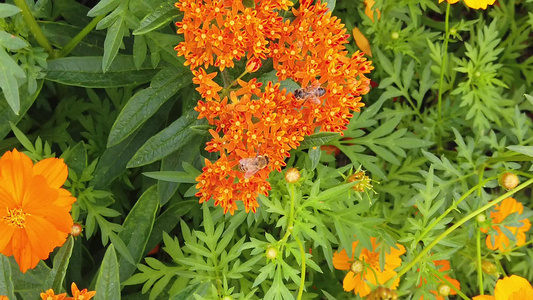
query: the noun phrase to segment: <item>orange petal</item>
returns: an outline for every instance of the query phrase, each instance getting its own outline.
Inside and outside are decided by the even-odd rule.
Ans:
[[[66,165],[62,159],[54,158],[50,158],[39,161],[33,168],[33,175],[40,175],[44,176],[49,186],[56,189],[61,187],[65,182],[68,176],[68,169]]]
[[[0,181],[3,181],[4,192],[10,194],[13,200],[20,205],[23,198],[25,188],[32,175],[32,171],[33,163],[29,157],[22,153],[20,153],[15,148],[12,152],[8,151],[0,158]]]
[[[510,297],[515,293],[523,289],[527,292],[529,289],[533,294],[533,288],[529,282],[524,278],[519,276],[513,275],[509,277],[504,277],[496,282],[495,291],[494,293],[496,300],[500,300],[506,299],[504,300],[532,299],[530,298],[514,298]]]
[[[490,295],[479,295],[481,296],[476,296],[471,299],[475,300],[495,300],[495,297]]]
[[[357,27],[355,27],[352,33],[357,46],[360,49],[366,54],[372,58],[372,54],[371,49],[369,43],[367,39],[361,32]]]
[[[345,249],[343,249],[339,252],[335,252],[333,255],[333,264],[336,270],[349,270],[351,265],[350,258],[349,258]]]
[[[15,227],[9,225],[8,226],[6,222],[0,222],[0,253],[4,253],[5,255],[4,251],[6,247],[9,243],[15,231]],[[2,219],[4,215],[0,215],[0,219]]]
[[[366,6],[365,9],[365,15],[368,16],[374,23],[374,10],[371,8],[374,6],[375,2],[374,0],[366,0],[364,1]],[[377,13],[378,21],[380,18],[381,13],[380,13],[379,9],[376,8],[375,10]]]

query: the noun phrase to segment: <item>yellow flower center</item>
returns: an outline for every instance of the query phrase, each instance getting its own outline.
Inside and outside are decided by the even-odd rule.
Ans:
[[[12,209],[6,208],[7,210],[7,216],[2,217],[6,222],[9,225],[20,228],[21,229],[25,228],[25,222],[26,216],[30,215],[29,214],[25,212],[20,208],[16,208]]]
[[[356,274],[358,274],[362,272],[364,268],[363,263],[361,261],[357,260],[353,262],[350,267],[350,270]]]

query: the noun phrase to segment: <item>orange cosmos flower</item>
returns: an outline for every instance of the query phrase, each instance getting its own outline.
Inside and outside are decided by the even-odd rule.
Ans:
[[[22,272],[35,267],[40,260],[47,259],[54,248],[63,245],[72,226],[73,222],[70,212],[72,204],[76,199],[66,190],[61,187],[67,179],[68,170],[62,159],[52,158],[42,160],[34,165],[30,158],[14,149],[5,153],[0,159],[0,253],[9,256],[14,256]]]
[[[352,243],[352,258],[348,257],[347,253],[344,249],[339,252],[335,252],[333,256],[333,263],[335,268],[339,270],[349,270],[343,281],[343,287],[346,292],[352,291],[362,297],[366,296],[371,292],[371,288],[368,283],[374,286],[383,284],[397,274],[394,269],[401,265],[401,260],[399,257],[406,251],[403,245],[395,244],[398,249],[391,247],[389,252],[385,257],[385,265],[382,271],[380,267],[380,252],[377,248],[381,245],[376,243],[376,238],[371,237],[372,249],[363,249],[358,258],[354,260],[354,254],[358,241]],[[399,284],[399,278],[396,278],[392,284],[391,289],[395,289]]]
[[[486,9],[487,7],[487,5],[493,5],[495,2],[495,0],[464,0],[465,4],[469,7],[475,9]],[[458,2],[460,0],[447,0],[450,4],[454,4]],[[439,3],[443,2],[445,0],[439,0]]]
[[[487,236],[486,241],[486,245],[489,249],[494,250],[498,249],[501,251],[507,251],[511,247],[509,238],[502,232],[500,226],[497,225],[503,222],[506,217],[516,212],[520,215],[523,211],[523,205],[512,197],[504,199],[500,204],[495,206],[495,211],[490,213],[494,226],[491,227],[496,231],[496,234]],[[519,221],[522,225],[518,227],[506,225],[503,226],[507,229],[516,237],[516,247],[525,244],[525,233],[530,229],[531,225],[530,221],[527,218]],[[487,228],[481,228],[482,232],[486,233],[488,232]]]
[[[45,292],[40,294],[42,300],[62,300],[66,297],[66,293],[58,294],[60,295],[55,295],[54,291],[51,289],[50,289]]]
[[[450,270],[450,262],[447,260],[435,260],[437,261],[433,261],[439,272],[445,272]],[[460,290],[460,284],[458,280],[452,278],[447,274],[445,274],[444,277],[447,280],[458,290]],[[432,290],[431,293],[434,294],[437,300],[444,300],[444,297],[437,292]],[[456,290],[450,287],[450,291],[449,294],[453,295],[457,294]],[[438,281],[444,284],[448,284],[447,283],[439,279],[438,280]],[[423,296],[419,299],[424,299]],[[425,279],[422,280],[426,281]]]
[[[77,285],[73,282],[72,281],[71,288],[71,292],[73,296],[74,297],[69,297],[64,300],[90,300],[96,293],[96,291],[89,291],[86,289],[81,290],[83,291],[79,291]]]
[[[488,295],[482,295],[474,297],[473,300],[518,300],[533,299],[533,287],[526,279],[515,275],[511,275],[513,276],[503,278],[497,281],[494,291],[494,296]]]
[[[0,295],[0,300],[9,300],[8,297],[4,295]]]

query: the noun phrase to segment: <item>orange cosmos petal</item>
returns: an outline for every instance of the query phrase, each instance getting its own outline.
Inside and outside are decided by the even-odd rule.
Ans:
[[[68,169],[66,165],[62,159],[54,158],[49,158],[38,162],[34,165],[33,170],[33,175],[40,175],[44,176],[49,186],[56,189],[61,187],[65,182],[68,176]]]
[[[476,296],[471,299],[475,300],[495,300],[495,297],[490,295],[482,295],[480,296]]]
[[[11,243],[11,255],[13,255],[19,266],[21,272],[25,273],[29,269],[35,267],[40,260],[33,252],[31,247],[27,236],[24,230],[16,230],[12,238]]]
[[[464,0],[465,4],[470,7],[474,9],[486,9],[487,7],[487,5],[493,5],[495,1],[496,0]],[[449,1],[451,0],[447,0]]]
[[[15,231],[15,227],[9,225],[8,226],[6,222],[2,222],[0,221],[0,253],[4,253],[4,251],[6,247],[9,243]],[[0,220],[1,220],[5,214],[0,214]]]
[[[25,186],[31,177],[33,164],[30,158],[24,154],[19,152],[15,148],[12,152],[8,151],[0,159],[0,181],[6,183],[2,186],[6,189],[5,192],[9,193],[16,202],[20,205],[24,195],[24,190]]]
[[[400,266],[402,262],[400,256],[404,254],[406,251],[404,246],[400,244],[396,244],[397,249],[393,247],[391,247],[391,252],[388,254],[386,254],[386,259],[385,259],[387,267],[391,269],[394,269]]]
[[[495,288],[495,292],[494,292],[496,300],[509,300],[528,299],[532,298],[513,298],[512,295],[517,292],[521,292],[519,291],[524,288],[524,292],[531,291],[529,292],[533,293],[533,288],[529,282],[524,278],[519,276],[513,275],[512,276],[503,278],[497,281]]]
[[[372,54],[369,42],[368,40],[361,32],[357,27],[355,27],[352,32],[355,42],[359,49],[360,49],[366,54],[372,58]]]
[[[349,270],[351,265],[350,258],[349,258],[345,249],[344,249],[339,252],[335,252],[333,255],[333,264],[335,269],[340,270]]]
[[[72,204],[76,201],[76,197],[72,197],[71,193],[67,190],[60,188],[59,190],[58,188],[59,195],[57,199],[55,200],[53,204],[67,209],[69,211],[71,210]]]

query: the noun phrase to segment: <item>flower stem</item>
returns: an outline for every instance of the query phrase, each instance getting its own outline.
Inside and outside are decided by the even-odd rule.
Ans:
[[[386,282],[388,283],[392,282],[397,278],[403,275],[412,268],[422,259],[426,257],[428,252],[442,240],[446,237],[456,229],[469,220],[475,217],[480,213],[488,209],[514,194],[515,193],[525,188],[533,183],[533,178],[520,185],[514,189],[509,191],[492,201],[474,211],[470,213],[464,217],[441,234],[426,247],[408,264],[404,267],[393,277]]]
[[[284,244],[292,233],[294,228],[293,229],[294,219],[294,212],[295,192],[295,188],[293,183],[288,183],[289,188],[290,200],[289,220],[288,221],[287,231],[283,237],[279,242],[279,243]]]
[[[306,268],[305,251],[303,246],[301,242],[297,236],[295,236],[295,239],[300,249],[302,263],[301,268],[301,277],[299,290],[298,294],[297,299],[298,300],[302,299],[303,292],[305,285],[305,276]]]
[[[483,295],[484,294],[483,287],[483,277],[481,261],[481,236],[480,231],[481,230],[477,229],[476,240],[476,251],[477,257],[476,255],[477,267],[478,280],[479,290],[479,295]]]
[[[105,15],[100,15],[95,18],[88,24],[73,38],[65,45],[57,55],[57,58],[63,57],[69,54],[81,41],[86,36],[95,28],[99,21],[105,17]]]
[[[47,38],[45,37],[35,19],[31,13],[29,8],[24,0],[14,0],[15,5],[21,10],[21,13],[25,22],[28,26],[30,30],[40,46],[42,46],[52,58],[55,58],[55,52]]]

